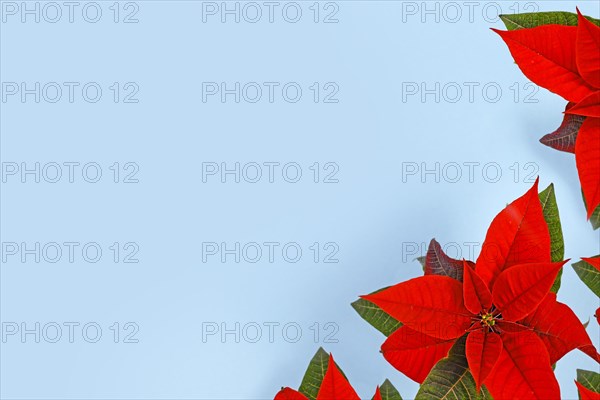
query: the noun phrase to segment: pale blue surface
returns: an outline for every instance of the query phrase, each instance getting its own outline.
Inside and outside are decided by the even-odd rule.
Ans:
[[[1,82],[98,82],[104,89],[102,100],[92,105],[76,98],[74,104],[9,100],[1,105],[1,162],[98,162],[104,173],[100,183],[69,182],[21,184],[13,175],[1,187],[2,242],[99,242],[104,250],[101,262],[21,263],[17,257],[8,258],[1,268],[1,319],[3,323],[97,322],[105,333],[97,344],[86,343],[79,335],[72,344],[64,337],[56,344],[11,336],[1,346],[1,398],[158,398],[247,399],[271,398],[281,386],[298,386],[310,358],[320,345],[333,353],[360,395],[370,399],[376,386],[389,377],[406,399],[415,396],[417,385],[390,367],[378,352],[384,337],[360,318],[349,305],[358,295],[419,275],[419,265],[401,249],[436,238],[443,244],[481,242],[493,216],[532,185],[525,181],[525,163],[535,163],[543,187],[555,182],[566,242],[566,257],[590,256],[599,252],[599,237],[585,220],[573,156],[541,146],[537,139],[558,126],[565,101],[542,89],[534,96],[538,103],[524,103],[526,80],[514,64],[503,42],[487,28],[503,25],[483,19],[480,2],[470,23],[466,6],[459,2],[464,17],[452,24],[453,14],[442,14],[438,24],[430,14],[424,24],[418,15],[401,15],[412,4],[388,1],[339,1],[338,24],[312,23],[311,2],[302,2],[303,18],[296,24],[287,23],[277,13],[275,23],[221,23],[214,16],[202,23],[202,2],[139,2],[138,24],[112,23],[111,2],[100,2],[104,14],[97,24],[86,23],[78,13],[74,23],[22,23],[12,15],[1,26]],[[303,100],[293,104],[278,99],[251,104],[202,100],[202,82],[297,82],[303,87]],[[221,183],[213,176],[202,182],[202,162],[269,162],[299,162],[304,173],[299,183],[290,184],[277,177],[274,183]],[[216,256],[202,263],[202,242],[263,242],[300,243],[304,255],[297,264],[278,259],[273,263],[219,262]],[[457,82],[498,83],[504,94],[497,103],[488,102],[477,89],[473,101],[435,102],[431,94],[422,104],[415,95],[402,102],[402,82]],[[278,327],[272,344],[265,327],[259,343],[202,340],[202,322],[300,324],[304,334],[296,344],[284,340]],[[472,184],[466,175],[456,183],[402,176],[402,163],[498,163],[504,175],[496,184],[485,181],[479,168]],[[599,302],[567,265],[559,298],[569,304],[583,321],[591,317]],[[597,364],[576,351],[562,359],[556,370],[564,398],[575,398],[575,368],[598,369]],[[138,104],[113,104],[108,86],[116,82],[139,84]],[[339,104],[314,104],[309,87],[314,82],[337,82]],[[111,183],[110,164],[138,163],[138,184]],[[113,263],[111,243],[137,242],[138,264]],[[339,263],[313,263],[311,243],[337,242]],[[337,163],[339,184],[312,183],[312,163]],[[113,343],[112,323],[138,323],[137,344]],[[575,10],[572,2],[532,3],[541,10]],[[327,321],[338,325],[337,343],[323,343]],[[582,12],[598,17],[598,2],[579,2]],[[596,345],[600,343],[598,326],[593,320],[588,330]],[[309,328],[316,322],[322,324],[318,344]],[[516,83],[522,89],[517,103],[510,86]],[[521,172],[516,184],[511,166],[517,161]],[[509,3],[501,3],[503,13],[514,12]]]

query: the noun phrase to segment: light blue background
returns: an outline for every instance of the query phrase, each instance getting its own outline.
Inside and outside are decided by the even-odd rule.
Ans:
[[[481,18],[481,2],[471,23],[465,14],[457,23],[412,15],[402,22],[402,2],[339,1],[338,24],[312,23],[308,2],[302,2],[303,18],[297,25],[284,22],[279,13],[274,24],[202,22],[202,3],[190,1],[139,1],[138,24],[114,24],[106,13],[100,23],[21,23],[14,17],[1,25],[1,82],[98,81],[105,90],[103,101],[48,104],[10,100],[1,104],[1,157],[3,162],[99,162],[107,176],[112,162],[137,162],[139,184],[112,184],[107,177],[98,183],[21,183],[15,178],[1,185],[2,242],[100,242],[106,252],[100,263],[22,263],[14,257],[1,266],[1,322],[98,322],[104,329],[103,339],[92,345],[78,337],[74,343],[20,342],[16,336],[1,344],[1,398],[154,398],[243,399],[272,398],[281,386],[298,386],[311,357],[320,345],[333,354],[362,398],[371,398],[376,385],[388,377],[407,399],[415,396],[418,386],[388,365],[378,352],[384,337],[356,314],[349,304],[359,295],[421,274],[418,264],[402,254],[403,243],[428,243],[433,236],[443,244],[481,242],[494,215],[529,188],[522,166],[529,161],[539,166],[540,188],[555,182],[565,238],[566,256],[574,259],[599,253],[599,235],[586,223],[573,156],[539,145],[538,138],[558,127],[565,101],[542,89],[535,95],[536,103],[515,102],[509,86],[527,84],[499,37],[487,28],[503,26]],[[201,82],[298,81],[305,91],[300,103],[201,102]],[[298,162],[305,174],[299,183],[220,183],[216,178],[202,183],[202,162],[259,162]],[[201,242],[299,242],[305,252],[301,262],[220,263],[214,258],[203,264]],[[304,329],[300,342],[290,344],[277,334],[272,344],[264,336],[258,343],[202,341],[202,323],[296,322]],[[402,103],[402,82],[442,82],[498,82],[504,94],[496,104],[484,100],[478,90],[472,104],[465,97],[457,103],[411,100]],[[479,172],[472,184],[465,176],[457,184],[412,176],[402,181],[402,163],[496,162],[503,168],[500,182],[488,183]],[[584,322],[592,316],[599,302],[566,265],[559,299],[569,304]],[[598,370],[598,365],[577,351],[560,361],[556,370],[564,398],[575,398],[575,368]],[[138,104],[113,104],[106,88],[113,82],[138,82]],[[308,165],[335,161],[340,167],[338,184],[311,183]],[[336,82],[340,88],[337,104],[312,103],[308,86],[314,82]],[[132,241],[139,244],[138,264],[112,263],[107,245]],[[138,344],[113,343],[108,327],[115,321],[139,324]],[[308,245],[335,241],[340,247],[338,264],[313,263]],[[309,326],[333,322],[339,325],[338,344],[314,342]],[[574,11],[574,2],[532,3],[542,10]],[[598,2],[578,2],[583,13],[600,16]],[[596,345],[600,344],[598,327],[593,319],[588,330]],[[521,175],[515,184],[510,165],[521,164]],[[510,13],[512,3],[502,3],[503,13]],[[100,2],[105,13],[112,2]]]

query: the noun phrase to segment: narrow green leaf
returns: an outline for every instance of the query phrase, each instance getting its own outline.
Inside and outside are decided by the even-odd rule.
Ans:
[[[599,298],[600,296],[600,272],[596,268],[585,261],[582,260],[578,262],[571,265],[579,277]]]
[[[577,369],[577,381],[585,387],[593,392],[600,393],[600,374],[596,372]]]
[[[299,391],[311,400],[316,400],[318,393],[328,367],[329,359],[329,355],[323,348],[319,348],[317,352],[310,362],[299,389]]]
[[[564,256],[564,243],[559,212],[555,195],[554,185],[550,184],[546,189],[539,193],[539,197],[542,207],[543,215],[548,227],[551,239],[551,256],[552,262],[559,262],[563,260]]]
[[[573,26],[577,26],[577,14],[568,12],[539,12],[535,13],[529,13],[513,14],[499,15],[508,30],[514,30],[524,28],[531,28],[543,25],[554,24]],[[600,26],[600,20],[586,16],[586,18],[596,25]]]
[[[477,393],[475,382],[469,370],[465,352],[466,335],[459,339],[450,350],[448,356],[437,363],[432,370],[421,386],[419,391],[416,396],[415,400],[430,400],[451,399],[455,400],[474,399],[491,399],[489,392],[483,386],[480,393]]]
[[[563,272],[562,268],[561,268],[558,273],[554,283],[553,284],[550,290],[551,292],[557,294],[561,286],[561,281]]]
[[[329,354],[323,348],[319,348],[317,352],[310,362],[299,389],[300,392],[312,400],[316,400],[320,388],[329,366]],[[347,379],[346,375],[336,362],[335,366],[343,376]]]
[[[598,206],[593,212],[590,218],[590,222],[594,230],[596,230],[600,228],[600,206]]]
[[[382,399],[383,400],[402,400],[402,398],[400,394],[390,381],[386,379],[382,385],[380,387],[380,392]]]
[[[549,230],[551,241],[551,260],[554,262],[562,261],[564,257],[564,242],[561,225],[560,217],[555,195],[554,185],[550,184],[545,190],[539,193],[539,197],[542,207],[543,215]],[[557,293],[560,287],[561,283],[562,269],[561,269],[551,289],[552,293]]]
[[[596,230],[600,228],[600,206],[598,206],[593,212],[591,216],[590,217],[590,222],[594,230]],[[587,203],[583,194],[583,191],[581,191],[584,207],[585,205],[585,210],[587,210]]]
[[[403,324],[388,314],[375,304],[364,299],[360,299],[351,304],[358,314],[366,321],[386,336],[390,335],[400,327]],[[376,293],[386,289],[384,288],[374,292]]]

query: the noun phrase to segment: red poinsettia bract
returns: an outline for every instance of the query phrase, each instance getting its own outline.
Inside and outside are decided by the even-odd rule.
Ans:
[[[542,138],[543,143],[559,150],[575,153],[577,168],[587,208],[588,220],[600,203],[600,28],[587,19],[578,11],[578,27],[551,24],[532,28],[509,31],[495,30],[504,40],[521,71],[533,82],[565,98],[568,102],[563,123],[557,131]]]
[[[335,364],[332,354],[329,358],[328,367],[322,382],[316,400],[360,400],[360,398],[347,380]],[[287,387],[282,389],[275,397],[275,400],[308,400],[308,398],[303,394],[293,389]],[[380,391],[377,388],[377,393]]]
[[[580,383],[576,381],[575,382],[578,389],[580,400],[600,400],[600,394],[592,391],[584,386]]]
[[[436,363],[448,354],[449,349],[458,338],[466,334],[466,357],[477,387],[484,383],[494,398],[519,398],[560,399],[560,390],[551,365],[577,347],[600,363],[600,357],[580,321],[569,307],[559,302],[550,290],[564,262],[551,263],[550,238],[538,196],[538,181],[526,194],[509,205],[493,219],[480,254],[475,264],[463,262],[462,282],[449,276],[427,275],[401,283],[379,292],[364,297],[404,324],[388,338],[382,347],[383,355],[392,365],[412,379],[421,383]]]
[[[600,272],[600,256],[598,257],[586,258],[582,258],[582,260],[591,265],[595,268]]]

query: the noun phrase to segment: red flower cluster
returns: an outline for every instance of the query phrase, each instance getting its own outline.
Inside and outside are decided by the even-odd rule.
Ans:
[[[566,115],[562,125],[557,131],[542,138],[542,142],[559,150],[575,153],[578,172],[587,207],[588,220],[600,203],[600,28],[586,19],[578,10],[578,26],[546,25],[533,28],[510,31],[496,31],[504,40],[517,64],[524,74],[533,82],[561,96],[569,102],[565,111]]]
[[[538,196],[537,182],[526,194],[509,205],[494,218],[487,233],[482,252],[475,264],[466,261],[448,263],[451,267],[463,273],[446,272],[442,275],[426,270],[426,275],[401,283],[379,292],[364,297],[404,324],[388,338],[381,348],[385,358],[399,370],[420,384],[439,360],[447,355],[450,348],[457,339],[467,334],[466,355],[469,366],[478,388],[484,383],[494,398],[525,398],[560,399],[560,390],[551,366],[576,347],[600,363],[600,357],[580,321],[568,306],[559,302],[550,290],[564,262],[551,263],[550,237]],[[493,257],[486,249],[494,249]]]

